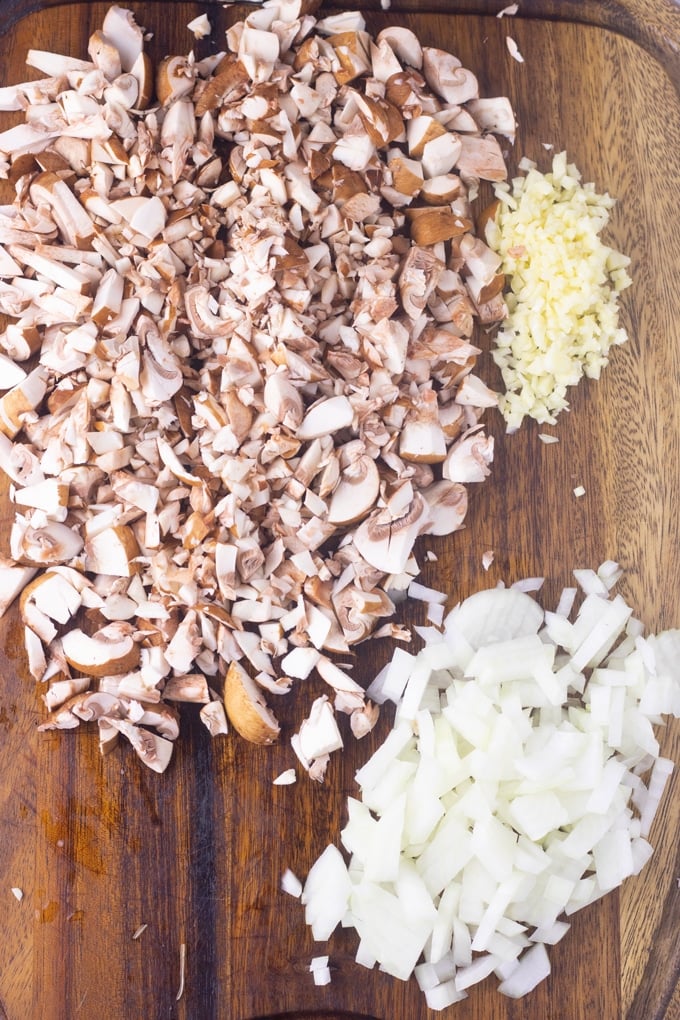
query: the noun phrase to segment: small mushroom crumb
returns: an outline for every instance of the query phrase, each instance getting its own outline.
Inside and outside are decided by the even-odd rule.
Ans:
[[[519,63],[524,63],[524,58],[520,52],[516,42],[512,37],[508,36],[506,38],[506,44],[508,51],[513,59]]]
[[[538,437],[541,442],[547,445],[554,444],[559,442],[559,437],[553,434],[545,433],[539,433]]]
[[[138,940],[144,932],[148,927],[148,924],[144,923],[138,927],[132,935],[132,940]]]
[[[202,14],[191,21],[187,24],[187,28],[192,32],[197,39],[205,38],[211,34],[212,28],[211,24],[206,14]]]
[[[499,11],[496,16],[499,19],[505,16],[512,16],[516,14],[519,8],[519,3],[512,3]]]
[[[223,703],[219,700],[211,700],[201,708],[199,715],[201,720],[204,724],[212,737],[220,735],[225,735],[229,732],[225,709]]]
[[[583,485],[577,485],[573,490],[573,494],[578,498],[584,496],[586,491]]]
[[[11,891],[15,898],[20,902],[23,898],[23,890],[18,887],[12,887]]]
[[[494,560],[494,554],[493,550],[486,550],[482,556],[482,565],[484,570],[488,571],[492,564]]]

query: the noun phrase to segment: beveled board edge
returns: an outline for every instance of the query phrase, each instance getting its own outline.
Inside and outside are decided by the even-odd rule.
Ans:
[[[635,41],[651,53],[662,64],[680,95],[680,0],[520,0],[516,18],[533,18],[585,24],[619,33]],[[391,0],[388,10],[396,15],[400,13],[440,13],[495,16],[508,5],[503,0],[448,0]],[[62,0],[0,0],[0,24],[4,33],[25,16],[47,9],[64,5]],[[322,4],[323,9],[350,9],[355,5],[364,10],[383,10],[381,0],[364,0],[358,5],[331,0]],[[223,0],[202,0],[197,6],[226,6]],[[259,4],[246,2],[233,6],[244,11]],[[87,3],[89,0],[70,0],[74,3]],[[168,4],[177,0],[165,0]]]

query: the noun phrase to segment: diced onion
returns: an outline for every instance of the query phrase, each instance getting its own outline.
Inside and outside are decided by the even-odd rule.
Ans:
[[[286,869],[283,874],[281,880],[281,886],[282,890],[295,898],[300,898],[302,891],[302,884],[298,877],[289,869]]]
[[[556,612],[544,613],[536,601],[515,587],[499,587],[476,593],[447,615],[442,631],[423,627],[424,648],[415,656],[398,649],[374,686],[397,703],[394,728],[356,775],[362,798],[348,799],[348,819],[340,838],[349,860],[331,843],[311,868],[301,896],[314,939],[328,939],[337,924],[355,928],[360,938],[355,960],[404,980],[414,975],[430,1009],[441,1010],[465,997],[470,986],[494,973],[500,992],[517,999],[534,989],[551,971],[546,947],[557,943],[569,929],[567,917],[640,872],[653,851],[647,838],[673,764],[659,755],[653,727],[667,711],[680,717],[680,630],[645,638],[622,597],[609,592],[622,571],[609,560],[597,571],[574,571],[583,594],[576,610],[577,589],[564,591]]]

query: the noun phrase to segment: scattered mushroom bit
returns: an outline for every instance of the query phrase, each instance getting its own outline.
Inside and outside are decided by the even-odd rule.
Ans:
[[[154,70],[132,12],[113,5],[89,41],[88,60],[31,49],[26,62],[45,76],[1,90],[1,109],[25,112],[25,121],[0,133],[0,158],[17,197],[0,208],[0,312],[9,318],[0,340],[10,386],[0,398],[0,466],[9,477],[16,510],[8,558],[0,565],[9,601],[21,593],[29,668],[36,681],[47,683],[48,728],[71,728],[96,719],[104,754],[124,735],[147,766],[163,771],[179,730],[176,702],[197,702],[210,733],[226,733],[227,722],[213,695],[232,665],[239,672],[225,709],[235,731],[257,741],[275,740],[280,727],[265,700],[294,688],[297,674],[283,674],[280,663],[294,654],[300,677],[317,669],[330,691],[312,710],[327,739],[308,722],[300,756],[318,778],[329,747],[340,746],[333,713],[347,713],[359,738],[375,724],[377,709],[331,659],[376,632],[401,637],[390,592],[405,590],[419,569],[412,550],[419,535],[445,535],[463,526],[469,485],[487,477],[494,447],[480,420],[497,398],[472,372],[479,350],[471,341],[475,321],[488,327],[506,315],[498,257],[473,232],[472,204],[480,179],[502,181],[507,173],[497,133],[512,141],[516,122],[507,98],[479,98],[477,80],[452,54],[423,46],[407,28],[389,27],[372,39],[359,12],[316,19],[296,0],[270,0],[226,31],[226,51],[210,56],[169,55]]]

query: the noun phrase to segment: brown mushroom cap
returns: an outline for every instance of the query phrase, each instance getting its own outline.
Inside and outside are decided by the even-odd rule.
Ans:
[[[367,562],[378,569],[390,574],[398,574],[404,571],[417,537],[426,529],[429,518],[429,510],[421,494],[415,493],[408,508],[399,516],[394,516],[388,508],[374,511],[363,522],[354,534],[354,544]]]
[[[20,561],[27,564],[40,565],[48,565],[66,563],[78,555],[83,547],[83,539],[77,532],[65,524],[49,520],[44,526],[36,528],[28,527],[21,537],[20,546]]]
[[[229,721],[243,738],[256,744],[270,744],[276,740],[280,731],[279,723],[267,706],[261,690],[242,666],[237,661],[232,661],[227,672],[224,689],[224,704]]]
[[[87,675],[98,677],[120,675],[128,672],[138,665],[140,658],[140,651],[132,636],[130,627],[117,623],[108,625],[90,636],[78,628],[65,633],[62,638],[63,653],[68,663],[75,669]]]
[[[337,485],[333,491],[328,510],[328,518],[331,523],[341,526],[351,524],[364,517],[377,500],[380,487],[380,475],[374,459],[364,454],[343,471]]]

